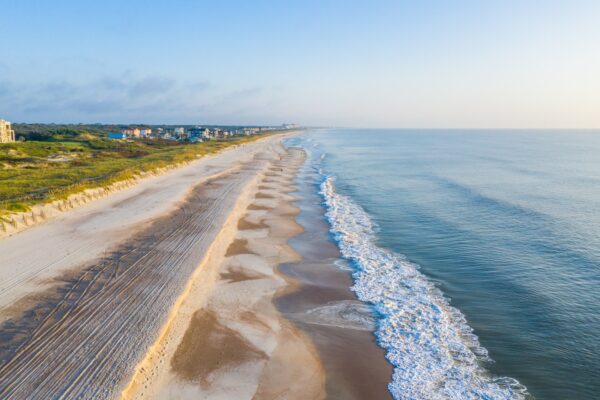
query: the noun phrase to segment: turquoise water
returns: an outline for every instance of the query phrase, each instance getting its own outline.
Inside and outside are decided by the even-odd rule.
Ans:
[[[321,157],[313,157],[324,175],[323,194],[333,235],[346,258],[354,262],[355,291],[361,299],[373,305],[381,315],[377,338],[396,368],[390,389],[396,398],[519,398],[531,396],[540,399],[600,399],[600,132],[580,131],[484,131],[323,130],[308,133],[297,142]]]

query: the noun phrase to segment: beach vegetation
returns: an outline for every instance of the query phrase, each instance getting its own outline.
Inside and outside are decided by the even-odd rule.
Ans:
[[[198,143],[186,143],[170,140],[155,139],[139,140],[114,140],[83,129],[61,128],[57,129],[41,129],[29,132],[24,142],[0,144],[0,215],[29,210],[31,206],[38,204],[66,198],[70,195],[91,188],[106,187],[114,183],[132,178],[143,173],[190,161],[203,156],[217,152],[228,147],[257,139],[260,136],[237,137]]]

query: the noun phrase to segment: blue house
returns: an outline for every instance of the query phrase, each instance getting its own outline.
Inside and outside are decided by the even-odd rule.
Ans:
[[[108,138],[115,139],[126,139],[126,135],[123,133],[110,133],[112,134],[108,134]]]

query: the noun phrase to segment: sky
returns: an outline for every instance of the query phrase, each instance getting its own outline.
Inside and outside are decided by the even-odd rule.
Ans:
[[[123,0],[0,0],[0,117],[15,122],[193,124],[278,124],[292,122],[313,126],[404,128],[600,128],[600,0],[477,0],[469,1],[397,0],[393,1],[313,0],[259,1]]]

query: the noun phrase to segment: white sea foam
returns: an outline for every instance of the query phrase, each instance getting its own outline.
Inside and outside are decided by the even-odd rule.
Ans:
[[[374,224],[366,212],[349,198],[334,191],[333,178],[329,177],[320,185],[327,209],[326,215],[331,225],[331,229],[343,256],[354,264],[354,284],[353,288],[360,300],[372,304],[381,315],[376,331],[378,342],[386,351],[386,356],[395,368],[389,388],[394,398],[403,400],[436,399],[521,399],[526,397],[525,388],[512,378],[492,377],[481,364],[491,361],[486,350],[479,343],[460,311],[450,305],[441,292],[418,270],[418,266],[408,261],[400,255],[375,245]]]
[[[375,327],[375,319],[373,311],[370,307],[362,302],[355,300],[343,300],[339,301],[334,301],[292,316],[306,323],[329,326],[334,326],[349,329],[372,331]]]
[[[333,262],[334,266],[335,265],[340,269],[346,271],[354,271],[354,269],[353,268],[349,266],[348,262],[344,259],[338,259]]]

